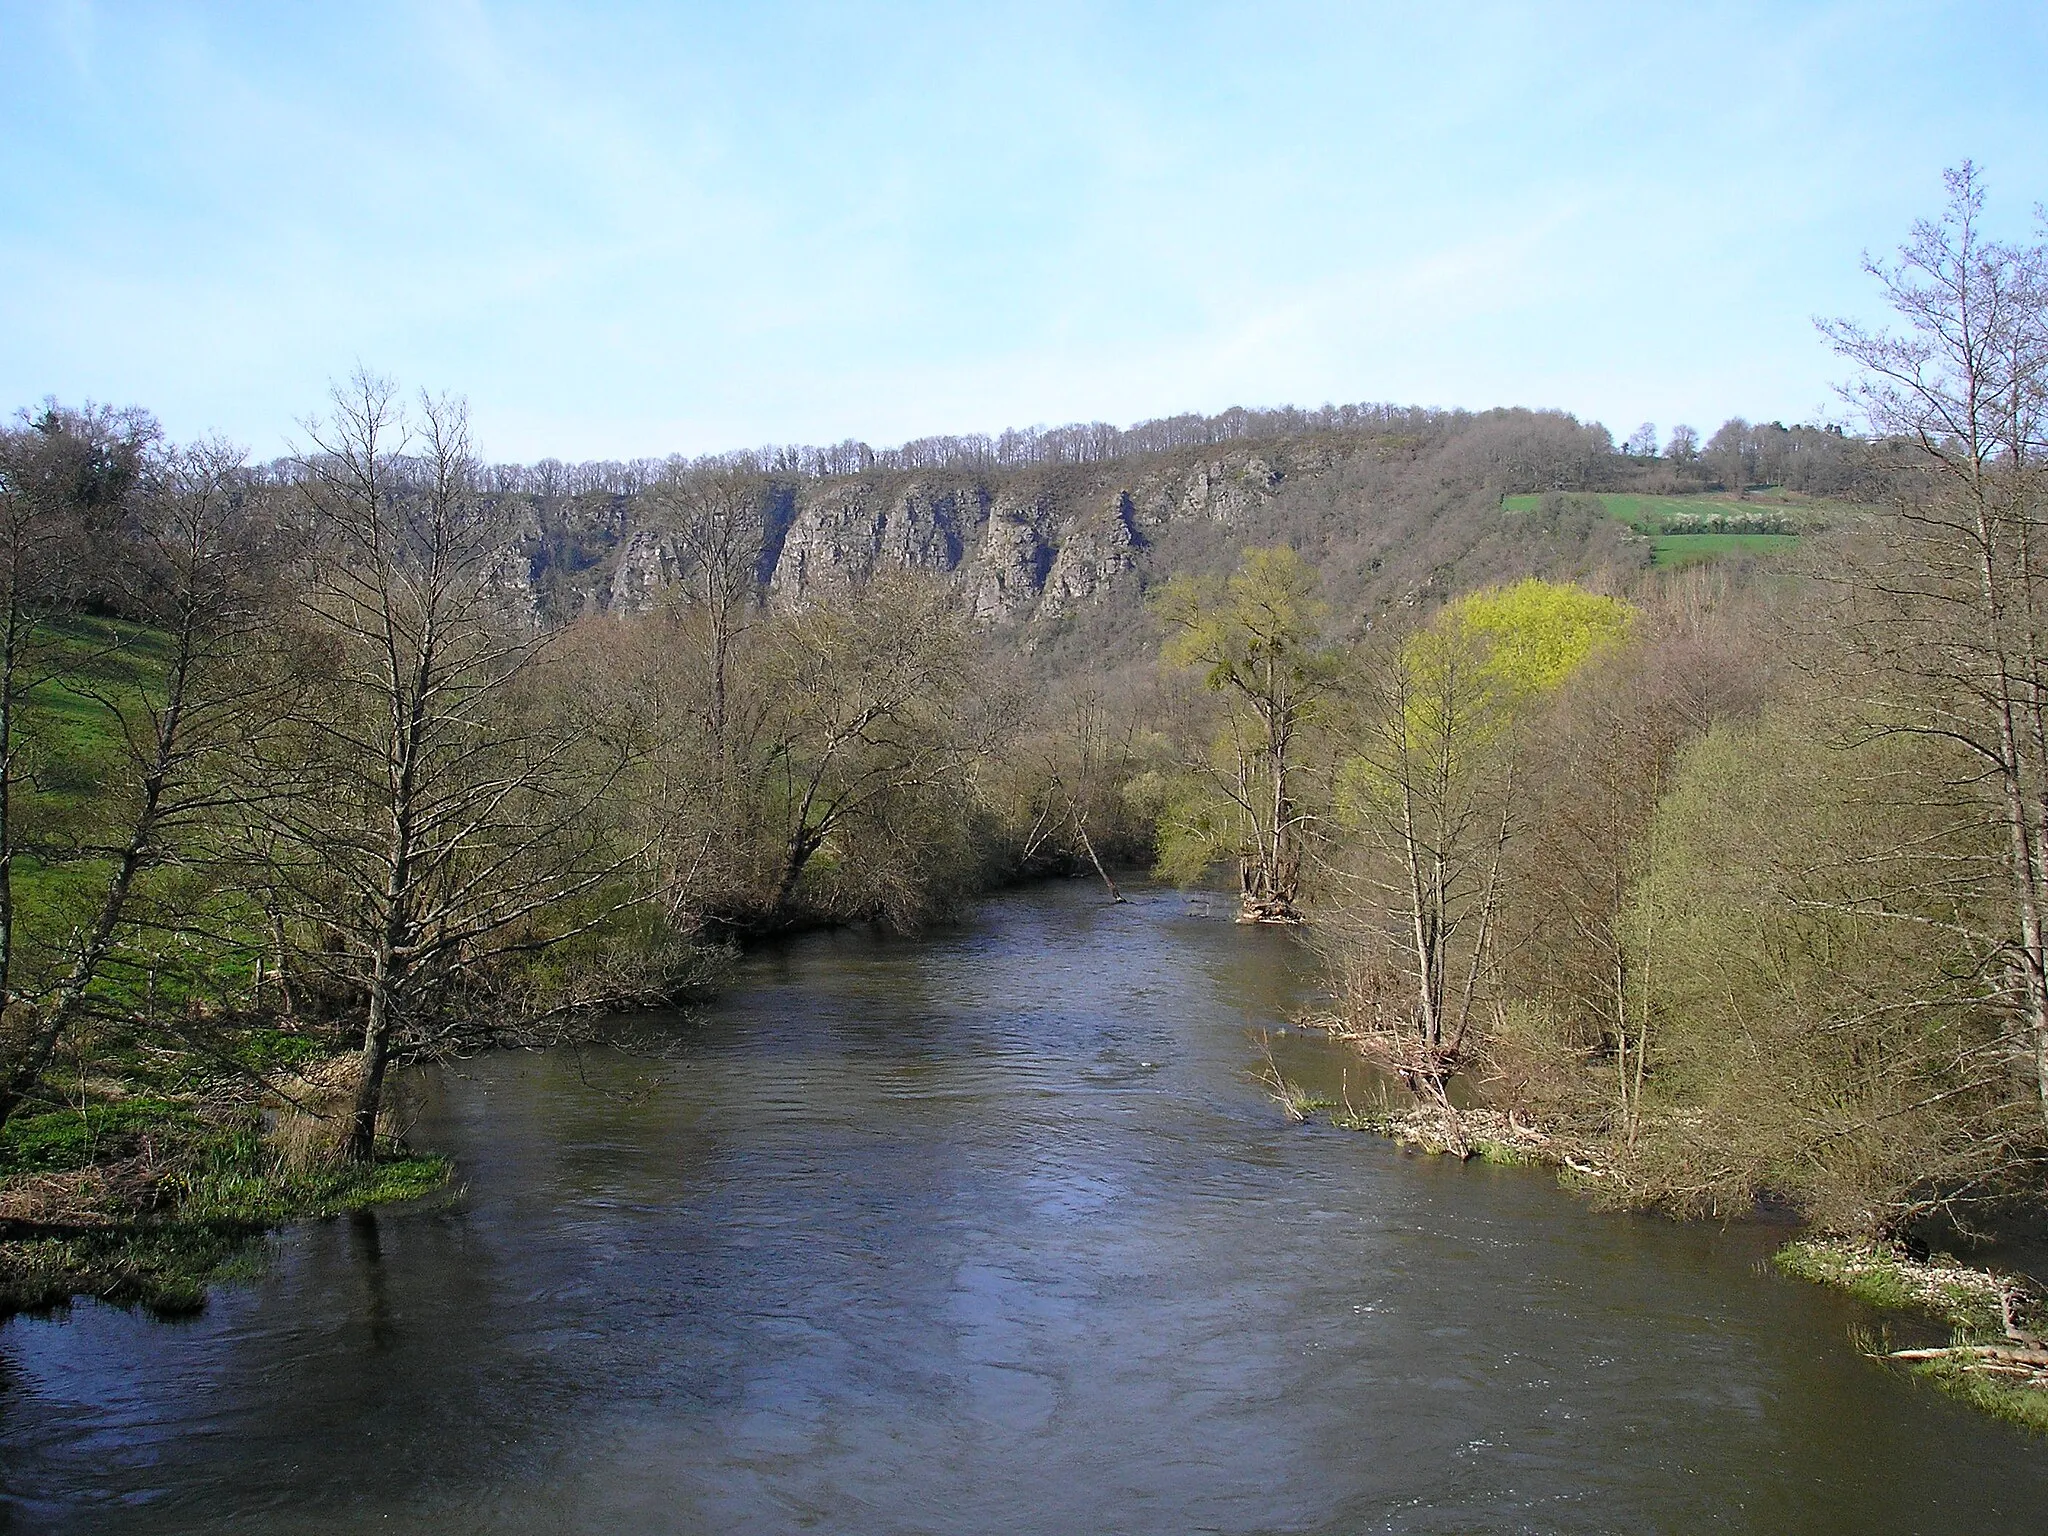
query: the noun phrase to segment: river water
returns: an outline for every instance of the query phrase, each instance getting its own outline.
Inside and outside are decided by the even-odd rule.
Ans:
[[[421,1075],[415,1140],[459,1159],[461,1191],[420,1207],[292,1229],[258,1279],[222,1287],[199,1318],[169,1323],[95,1304],[0,1326],[0,1530],[10,1531],[743,1532],[2026,1532],[2048,1530],[2048,1447],[1863,1361],[1848,1343],[1857,1307],[1761,1267],[1775,1234],[1593,1213],[1544,1174],[1419,1157],[1367,1136],[1287,1123],[1254,1082],[1255,1038],[1299,997],[1301,965],[1287,936],[1236,927],[1220,900],[1153,890],[1116,909],[1079,882],[995,899],[958,929],[916,942],[818,934],[748,960],[740,987],[701,1019],[635,1021],[631,1047],[491,1055]],[[1288,1070],[1333,1086],[1346,1074],[1336,1047],[1293,1035],[1277,1042]]]

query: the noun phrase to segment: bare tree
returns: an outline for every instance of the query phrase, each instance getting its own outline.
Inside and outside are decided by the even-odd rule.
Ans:
[[[67,624],[107,566],[86,556],[95,536],[115,541],[118,522],[145,452],[158,436],[155,424],[143,414],[91,407],[73,413],[48,401],[40,413],[0,430],[0,1004],[13,1012],[14,1023],[0,1026],[0,1035],[41,1037],[33,1005],[18,996],[16,859],[32,837],[36,701],[101,650]]]
[[[645,526],[670,570],[659,606],[642,622],[599,620],[585,626],[579,640],[603,651],[589,670],[612,726],[627,726],[640,744],[632,774],[621,786],[620,811],[641,847],[646,887],[659,899],[671,931],[685,934],[705,922],[744,921],[758,894],[762,810],[757,788],[767,697],[761,682],[759,628],[764,622],[760,584],[766,486],[751,470],[671,464],[644,494]]]
[[[1510,845],[1523,826],[1522,731],[1535,703],[1550,695],[1589,659],[1613,648],[1627,632],[1634,612],[1627,604],[1569,585],[1532,580],[1466,595],[1399,643],[1382,643],[1358,670],[1350,757],[1339,774],[1338,809],[1356,840],[1350,877],[1367,901],[1354,922],[1366,932],[1368,958],[1383,944],[1392,978],[1408,999],[1383,1010],[1377,998],[1361,998],[1371,1011],[1392,1016],[1378,1032],[1396,1041],[1396,1064],[1410,1082],[1442,1098],[1444,1084],[1467,1057],[1494,983]]]
[[[904,575],[870,581],[790,614],[743,610],[726,618],[731,644],[720,639],[718,617],[694,593],[643,619],[595,619],[571,632],[570,646],[595,656],[588,693],[602,730],[639,743],[614,802],[631,843],[640,850],[640,881],[680,934],[705,926],[747,930],[779,928],[801,916],[878,917],[908,925],[922,916],[930,890],[960,876],[972,856],[965,823],[982,798],[980,775],[990,746],[1017,715],[983,679],[979,646],[950,588]]]
[[[192,854],[196,841],[242,800],[223,759],[242,752],[269,718],[269,685],[250,659],[268,625],[277,548],[273,529],[249,507],[241,453],[217,442],[165,455],[151,467],[110,538],[100,541],[100,576],[132,616],[152,625],[161,644],[143,661],[127,656],[128,642],[74,645],[61,659],[45,657],[43,687],[60,687],[97,707],[119,746],[105,818],[68,855],[104,874],[90,908],[60,941],[46,935],[39,958],[18,953],[7,849],[0,851],[0,927],[8,973],[8,1019],[0,1054],[0,1124],[32,1090],[63,1034],[87,1012],[96,982],[123,963],[116,942],[125,924],[133,924],[149,871]],[[0,682],[0,730],[37,684],[18,645]],[[19,528],[17,576],[25,574],[39,544]],[[25,595],[14,609],[17,625],[26,623]],[[0,786],[14,765],[0,762]],[[2,818],[13,828],[11,796]]]
[[[960,799],[973,794],[972,775],[1006,724],[976,693],[976,648],[952,589],[910,577],[877,579],[832,603],[808,608],[779,624],[764,664],[774,697],[760,762],[778,852],[768,912],[773,922],[787,918],[804,874],[820,851],[863,825],[886,831],[891,820],[907,826],[926,796]]]
[[[562,938],[538,926],[544,914],[596,889],[621,863],[588,820],[621,761],[585,761],[586,735],[521,703],[547,642],[504,613],[493,576],[506,534],[474,486],[475,465],[462,403],[423,395],[410,418],[389,382],[360,371],[334,393],[329,417],[308,423],[301,486],[309,555],[300,605],[308,652],[324,686],[307,696],[298,720],[299,791],[282,802],[272,819],[298,853],[286,873],[336,949],[325,961],[364,998],[365,1016],[345,1154],[354,1161],[372,1157],[387,1065],[402,1028],[422,1029],[436,1004],[507,953]]]
[[[33,1002],[20,994],[16,874],[25,834],[22,801],[30,786],[27,720],[31,699],[63,673],[67,662],[52,622],[68,608],[83,539],[76,511],[63,483],[61,461],[45,435],[25,426],[0,433],[0,1003],[0,1053],[6,1057],[6,1088],[0,1088],[0,1110],[9,1113],[36,1074],[24,1068],[45,1056],[45,1027]]]
[[[1720,480],[1726,490],[1744,498],[1758,471],[1758,457],[1753,430],[1748,422],[1738,417],[1726,421],[1708,441],[1701,455],[1702,464]]]
[[[1137,841],[1119,826],[1131,815],[1123,788],[1162,755],[1163,739],[1144,729],[1128,690],[1119,701],[1102,677],[1085,676],[1054,688],[1038,709],[1036,724],[1011,757],[1010,802],[1031,820],[1018,839],[1017,863],[1028,870],[1045,858],[1085,861],[1103,882],[1113,904],[1125,901],[1099,847],[1104,831],[1127,845]]]
[[[730,750],[732,671],[736,644],[751,624],[759,603],[766,486],[759,476],[747,470],[723,469],[666,476],[645,494],[653,519],[672,535],[681,566],[681,585],[707,630],[705,723],[716,753],[722,757]]]
[[[1842,319],[1822,325],[1838,352],[1862,369],[1847,393],[1879,435],[1909,445],[1913,465],[1897,485],[1887,554],[1851,571],[1848,619],[1873,664],[1870,730],[1931,735],[1963,749],[1982,769],[1976,786],[1999,826],[2004,853],[2006,928],[1979,938],[2004,970],[2002,996],[2028,1056],[2042,1118],[2048,1123],[2048,728],[2048,444],[2048,248],[1995,241],[1983,229],[1984,192],[1977,169],[1967,162],[1947,175],[1948,204],[1940,220],[1920,222],[1894,262],[1867,261],[1904,328],[1877,332]]]
[[[1357,691],[1361,720],[1341,781],[1340,806],[1364,853],[1352,875],[1367,897],[1370,927],[1381,913],[1394,920],[1389,935],[1410,995],[1395,1063],[1409,1083],[1436,1093],[1463,1060],[1498,923],[1505,853],[1516,826],[1515,765],[1506,698],[1488,673],[1484,651],[1459,636],[1426,630],[1406,643],[1382,649],[1360,669]]]

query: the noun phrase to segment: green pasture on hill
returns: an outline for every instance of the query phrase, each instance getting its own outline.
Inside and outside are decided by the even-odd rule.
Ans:
[[[1823,527],[1831,515],[1854,514],[1862,509],[1765,488],[1742,498],[1730,494],[1652,495],[1629,493],[1569,493],[1576,499],[1597,500],[1608,516],[1650,539],[1653,566],[1668,567],[1739,554],[1765,554],[1784,551],[1795,545],[1801,533]],[[1502,508],[1511,513],[1535,512],[1542,504],[1545,492],[1506,496]]]
[[[30,672],[52,670],[29,694],[23,723],[47,750],[94,758],[121,750],[117,722],[106,701],[124,705],[142,702],[148,689],[161,683],[167,639],[161,632],[136,624],[103,618],[74,617],[53,628],[46,658],[27,667]]]
[[[17,834],[31,851],[53,832],[90,843],[94,834],[107,835],[118,812],[109,797],[110,780],[129,753],[121,718],[124,713],[140,728],[150,699],[162,684],[164,636],[141,626],[81,616],[44,632],[22,669],[31,685],[22,697],[13,724],[20,766],[16,789]],[[17,866],[17,878],[32,886],[46,873],[34,852],[24,852]]]
[[[1787,551],[1799,542],[1799,535],[1786,533],[1698,533],[1657,535],[1651,536],[1651,564],[1656,567],[1665,568],[1738,554],[1762,554]]]

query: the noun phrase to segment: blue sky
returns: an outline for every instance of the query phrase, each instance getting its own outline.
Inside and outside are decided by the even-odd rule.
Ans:
[[[494,459],[623,457],[857,436],[881,444],[928,433],[1325,400],[1564,407],[1612,426],[1821,416],[1841,370],[1813,333],[1813,315],[1876,312],[1860,253],[1887,250],[1940,201],[1940,169],[1970,155],[1987,169],[1995,223],[2020,235],[2048,190],[2048,7],[2037,4],[1016,5],[97,4],[0,0],[0,406],[55,396],[148,405],[178,437],[216,429],[269,457],[355,362],[470,399],[482,447]]]

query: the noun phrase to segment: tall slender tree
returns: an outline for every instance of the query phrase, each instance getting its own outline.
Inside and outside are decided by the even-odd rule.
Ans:
[[[1534,580],[1473,593],[1449,605],[1418,631],[1367,660],[1357,682],[1350,756],[1339,773],[1338,809],[1357,846],[1353,877],[1366,898],[1361,926],[1384,936],[1406,1003],[1396,1005],[1399,1064],[1413,1082],[1437,1092],[1466,1057],[1485,997],[1504,900],[1508,850],[1521,825],[1520,728],[1533,702],[1552,692],[1591,657],[1619,643],[1634,617],[1628,604],[1575,587]]]
[[[1846,620],[1870,664],[1869,730],[1929,735],[1963,749],[1982,771],[1963,798],[1996,820],[2004,853],[2002,930],[1975,936],[2003,978],[2000,993],[2029,1069],[2043,1122],[2048,1125],[2048,246],[1997,241],[1984,229],[1984,184],[1967,161],[1945,177],[1949,201],[1940,219],[1918,223],[1893,262],[1867,261],[1901,325],[1897,330],[1873,330],[1845,320],[1824,323],[1824,331],[1860,374],[1846,392],[1879,436],[1903,447],[1909,461],[1896,480],[1886,550],[1849,571]]]
[[[130,635],[36,634],[35,604],[58,594],[29,587],[38,554],[65,546],[84,526],[62,516],[62,491],[45,487],[52,501],[37,509],[33,486],[15,534],[11,645],[0,673],[0,796],[0,958],[6,966],[7,1016],[0,1034],[0,1124],[29,1096],[62,1038],[90,1009],[96,985],[123,964],[121,934],[134,921],[152,870],[192,854],[200,839],[240,811],[242,794],[223,759],[242,750],[272,718],[270,686],[251,655],[270,626],[278,548],[273,528],[251,504],[240,452],[217,442],[159,455],[140,474],[140,482],[96,516],[96,580],[130,617],[148,626],[148,647]],[[42,865],[67,864],[95,875],[94,894],[57,932],[26,935],[14,897],[11,863],[25,808],[14,793],[24,719],[60,692],[96,711],[115,747],[99,764],[98,816],[66,843],[29,831]]]
[[[1319,642],[1327,607],[1317,594],[1317,575],[1293,548],[1248,549],[1227,581],[1174,576],[1154,599],[1154,609],[1168,631],[1161,658],[1170,667],[1198,671],[1204,687],[1224,701],[1223,730],[1191,764],[1187,784],[1194,792],[1169,799],[1164,829],[1169,864],[1176,856],[1189,871],[1209,864],[1229,844],[1240,871],[1242,921],[1298,922],[1303,863],[1312,820],[1299,797],[1304,735],[1334,679],[1332,656]]]

